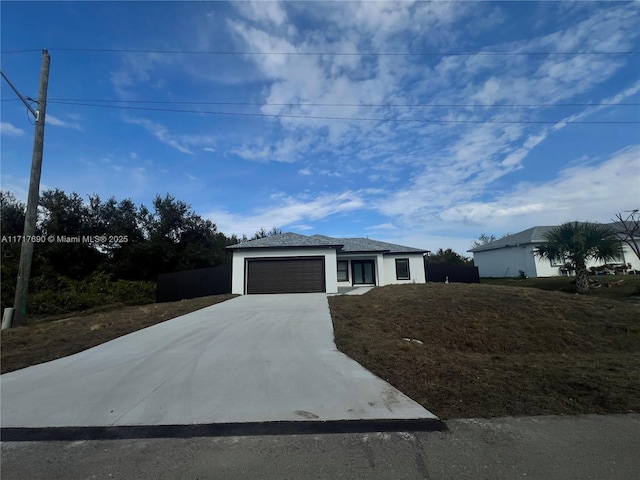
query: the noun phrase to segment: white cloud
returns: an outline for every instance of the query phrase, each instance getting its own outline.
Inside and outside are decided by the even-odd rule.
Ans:
[[[295,225],[290,225],[289,229],[290,228],[295,230],[306,231],[312,230],[315,228],[314,227],[309,225],[303,224],[297,224]]]
[[[303,138],[295,139],[291,137],[286,137],[283,139],[271,144],[265,144],[265,139],[260,139],[253,144],[247,145],[231,150],[232,153],[246,160],[265,162],[274,161],[278,162],[291,163],[296,161],[303,156],[310,144],[310,138]]]
[[[445,222],[467,222],[484,226],[489,230],[496,231],[506,229],[517,231],[537,225],[552,225],[574,220],[609,221],[617,211],[637,207],[640,190],[638,183],[640,176],[640,144],[623,149],[604,161],[586,161],[579,165],[563,169],[554,180],[540,184],[522,183],[512,191],[498,196],[493,200],[486,202],[475,202],[461,203],[444,210],[440,216]]]
[[[321,220],[333,215],[356,211],[365,207],[365,202],[361,194],[355,191],[348,191],[341,193],[326,193],[313,198],[305,198],[279,195],[274,204],[260,209],[256,209],[252,214],[236,214],[223,210],[213,210],[205,216],[215,222],[219,229],[228,234],[235,233],[239,235],[251,235],[262,227],[267,228],[277,227],[283,229],[305,222]]]
[[[397,230],[397,228],[394,224],[390,223],[381,223],[383,224],[374,225],[366,228],[366,230]]]
[[[13,136],[20,136],[24,135],[25,131],[7,122],[0,122],[0,134],[4,135]]]
[[[246,60],[253,63],[260,78],[266,79],[263,113],[273,115],[301,115],[321,117],[410,118],[512,122],[549,119],[549,110],[505,109],[419,109],[348,106],[290,105],[299,103],[332,104],[438,103],[442,104],[551,103],[569,99],[612,77],[623,64],[613,56],[570,56],[552,55],[532,58],[513,56],[444,57],[437,65],[418,61],[409,57],[253,55]],[[445,206],[454,200],[466,201],[487,188],[496,179],[523,167],[532,150],[547,138],[549,128],[518,125],[426,125],[286,118],[275,119],[287,133],[315,140],[281,152],[280,138],[266,135],[253,144],[235,148],[234,153],[247,160],[270,161],[297,161],[320,152],[326,152],[340,168],[327,165],[324,171],[351,174],[367,171],[369,180],[401,180],[409,164],[413,167],[409,181],[414,184],[411,194],[401,191],[380,210],[387,212],[406,212],[405,206],[413,199],[410,211],[423,210],[433,197],[451,199],[439,204]],[[470,49],[457,45],[460,29],[451,27],[478,15],[476,6],[404,2],[354,2],[295,6],[295,11],[310,16],[308,29],[291,33],[275,26],[267,12],[237,6],[243,18],[230,20],[227,25],[244,50],[269,52],[318,51],[336,52],[428,50],[431,44],[445,50]],[[610,49],[624,50],[636,33],[626,37],[615,32],[615,20],[628,27],[630,7],[622,6],[582,16],[573,26],[524,41],[485,46],[489,50],[538,51],[568,50],[566,38],[578,37],[595,49],[604,41],[611,41]],[[504,19],[499,8],[479,7],[487,10],[487,21],[477,21],[473,35],[501,23]],[[382,169],[391,164],[402,166],[395,172],[381,175],[371,169]],[[415,37],[414,47],[405,41],[408,33]],[[441,185],[427,195],[424,190],[426,186]],[[463,195],[458,186],[471,181]],[[306,166],[298,171],[302,175],[311,170]],[[330,36],[322,27],[331,25]]]
[[[124,98],[188,99],[187,91],[176,88],[189,83],[192,93],[204,101],[222,98],[212,82],[233,82],[237,99],[262,102],[256,109],[238,106],[238,111],[278,115],[475,121],[479,124],[386,123],[328,119],[270,118],[256,120],[257,128],[228,133],[224,129],[185,135],[183,124],[158,123],[152,116],[127,120],[142,127],[161,142],[183,153],[224,152],[249,161],[295,163],[276,167],[287,175],[270,179],[271,189],[254,189],[256,178],[245,179],[254,205],[268,205],[242,214],[220,209],[211,216],[225,231],[251,234],[261,227],[301,228],[338,213],[353,213],[362,222],[353,227],[355,235],[367,228],[399,243],[426,248],[448,247],[446,235],[433,245],[432,234],[456,230],[450,238],[463,244],[462,226],[501,233],[565,215],[599,214],[614,206],[615,199],[596,183],[599,174],[618,196],[618,202],[629,202],[632,175],[616,180],[610,175],[621,166],[614,158],[634,159],[623,151],[605,158],[592,158],[566,169],[568,159],[583,156],[582,145],[567,146],[563,136],[573,141],[568,122],[600,118],[623,110],[602,106],[569,109],[486,107],[491,104],[601,102],[619,103],[640,92],[640,83],[628,75],[633,58],[613,55],[458,56],[278,55],[212,56],[125,54],[110,76],[113,89]],[[185,49],[275,52],[319,52],[512,51],[519,52],[631,50],[638,43],[637,4],[583,5],[568,8],[549,1],[533,7],[527,30],[511,35],[518,28],[504,12],[514,15],[520,5],[495,3],[399,2],[236,2],[218,13],[217,7],[207,6],[190,33],[171,41]],[[482,107],[383,107],[364,104],[478,104]],[[482,124],[483,120],[508,122],[549,121],[550,125],[514,125]],[[300,188],[322,185],[326,193],[299,194]],[[339,196],[342,189],[351,188],[355,204]],[[517,183],[528,172],[534,172],[535,184]],[[539,152],[557,152],[558,163],[542,157]],[[252,165],[250,169],[268,176],[267,165]],[[485,36],[485,32],[504,22],[508,28]],[[379,215],[374,221],[364,219],[371,210]],[[262,200],[259,195],[278,190],[277,194]],[[174,177],[188,185],[183,171]],[[563,20],[541,12],[559,12]],[[576,193],[584,189],[592,193],[584,198]],[[340,205],[338,211],[331,210],[332,201]],[[297,171],[299,183],[290,181]],[[384,187],[375,192],[366,186]]]
[[[46,114],[45,123],[48,125],[56,126],[65,128],[69,128],[81,131],[83,131],[83,127],[77,122],[70,122],[59,119],[59,118],[49,114]]]
[[[267,2],[261,1],[247,1],[243,2],[239,2],[235,4],[236,9],[245,17],[259,22],[266,22],[276,26],[280,26],[287,21],[287,15],[282,3],[277,1],[271,1]]]
[[[184,60],[184,56],[179,54],[165,55],[154,52],[142,55],[137,53],[125,53],[120,55],[121,61],[120,67],[116,70],[110,72],[109,80],[117,95],[123,99],[127,99],[133,96],[134,89],[138,84],[142,84],[155,90],[161,90],[166,86],[166,82],[163,76],[160,72],[164,69],[177,66],[180,62]]]
[[[142,126],[146,130],[161,142],[174,148],[183,153],[190,154],[194,153],[184,144],[178,141],[177,136],[169,132],[168,128],[160,124],[147,119],[124,116],[123,120],[128,123]]]

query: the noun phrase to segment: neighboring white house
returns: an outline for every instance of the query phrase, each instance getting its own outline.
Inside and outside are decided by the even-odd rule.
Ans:
[[[322,292],[337,293],[339,287],[364,286],[377,286],[406,283],[426,283],[423,256],[428,251],[364,238],[335,238],[319,235],[307,236],[294,233],[285,233],[240,243],[227,248],[233,252],[232,269],[232,294],[290,293]]]
[[[474,265],[477,266],[481,277],[519,277],[521,270],[527,277],[545,277],[565,275],[569,273],[565,268],[565,262],[559,262],[552,260],[539,258],[534,255],[535,248],[544,241],[545,235],[553,226],[536,226],[515,234],[506,236],[493,242],[468,250],[473,253]],[[640,260],[626,243],[622,242],[623,246],[623,254],[622,258],[609,262],[623,266],[631,265],[630,271],[640,270]],[[589,261],[586,268],[602,266],[603,262]]]

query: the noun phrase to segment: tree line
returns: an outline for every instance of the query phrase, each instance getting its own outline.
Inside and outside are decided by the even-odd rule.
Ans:
[[[149,207],[143,204],[137,205],[130,199],[117,200],[113,197],[105,200],[98,195],[89,195],[87,201],[75,192],[69,194],[59,189],[45,190],[40,195],[32,266],[30,291],[55,288],[61,277],[74,280],[81,280],[99,273],[113,280],[155,281],[158,274],[215,266],[230,262],[230,255],[225,247],[249,239],[235,235],[227,236],[218,230],[215,223],[196,214],[189,205],[169,194],[156,196]],[[10,192],[0,191],[0,212],[2,307],[11,306],[17,277],[26,206]],[[259,238],[281,232],[277,228],[267,231],[262,228],[251,238]]]

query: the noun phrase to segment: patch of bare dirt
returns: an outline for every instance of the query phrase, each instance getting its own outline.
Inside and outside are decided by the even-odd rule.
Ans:
[[[236,296],[228,294],[171,302],[126,307],[112,306],[104,310],[99,309],[60,318],[56,317],[39,319],[26,326],[2,331],[0,335],[0,358],[1,374],[77,353],[121,336],[229,299]]]

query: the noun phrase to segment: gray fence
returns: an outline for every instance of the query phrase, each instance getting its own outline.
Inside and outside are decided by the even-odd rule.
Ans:
[[[448,277],[449,282],[474,283],[480,283],[478,267],[461,266],[444,264],[426,264],[425,269],[427,281],[436,282],[445,282]]]
[[[231,293],[231,264],[226,264],[221,266],[177,272],[158,275],[157,283],[156,302],[162,302],[177,301],[179,300],[220,294]]]

